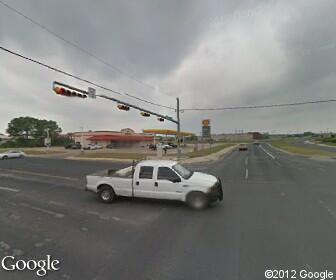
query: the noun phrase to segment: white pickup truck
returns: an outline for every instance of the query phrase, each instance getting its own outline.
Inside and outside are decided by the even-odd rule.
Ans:
[[[87,176],[87,181],[86,190],[96,193],[103,202],[108,203],[113,202],[118,196],[178,200],[185,202],[192,208],[197,209],[201,209],[205,208],[212,202],[223,199],[223,194],[222,185],[220,179],[212,175],[199,172],[192,172],[175,161],[159,160],[145,160],[126,168],[118,170],[107,170],[93,174]]]

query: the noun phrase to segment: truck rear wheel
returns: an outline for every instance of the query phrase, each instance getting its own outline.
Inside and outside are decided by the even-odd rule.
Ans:
[[[202,192],[196,191],[198,192],[191,192],[187,197],[187,205],[191,208],[196,210],[200,210],[204,209],[209,205],[209,201],[207,195]]]
[[[99,188],[99,190],[98,195],[102,202],[106,203],[110,203],[114,201],[116,198],[115,192],[114,192],[113,188],[107,185],[104,185]]]

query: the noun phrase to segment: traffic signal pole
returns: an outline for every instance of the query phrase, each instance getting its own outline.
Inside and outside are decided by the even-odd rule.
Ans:
[[[176,98],[177,102],[177,110],[176,108],[177,116],[177,139],[178,143],[177,154],[177,158],[180,159],[181,155],[181,146],[180,141],[181,143],[180,134],[180,129],[181,131],[180,124],[180,109],[179,98]]]

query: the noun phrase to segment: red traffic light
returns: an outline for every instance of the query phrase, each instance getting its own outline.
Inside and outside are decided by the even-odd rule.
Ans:
[[[158,121],[163,122],[164,120],[164,118],[160,117],[159,116]]]
[[[57,94],[61,95],[65,95],[65,89],[60,87],[55,87],[54,90],[56,93]]]
[[[118,104],[117,107],[118,109],[128,111],[130,110],[130,107],[122,104]]]
[[[145,117],[150,117],[150,114],[147,112],[141,112],[140,114]]]

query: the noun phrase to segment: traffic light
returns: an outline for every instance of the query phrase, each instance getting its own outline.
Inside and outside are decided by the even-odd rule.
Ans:
[[[150,114],[147,112],[141,112],[140,114],[145,117],[150,117]]]
[[[163,122],[164,122],[164,118],[160,117],[159,116],[158,121]]]
[[[65,96],[70,97],[76,97],[83,98],[87,98],[87,95],[74,91],[72,91],[68,89],[66,89],[62,87],[55,87],[54,90],[56,94]]]
[[[65,95],[65,89],[60,87],[55,87],[54,90],[56,93],[57,94],[61,95]]]
[[[118,109],[128,111],[130,110],[130,107],[126,105],[122,104],[118,104],[117,107]]]

